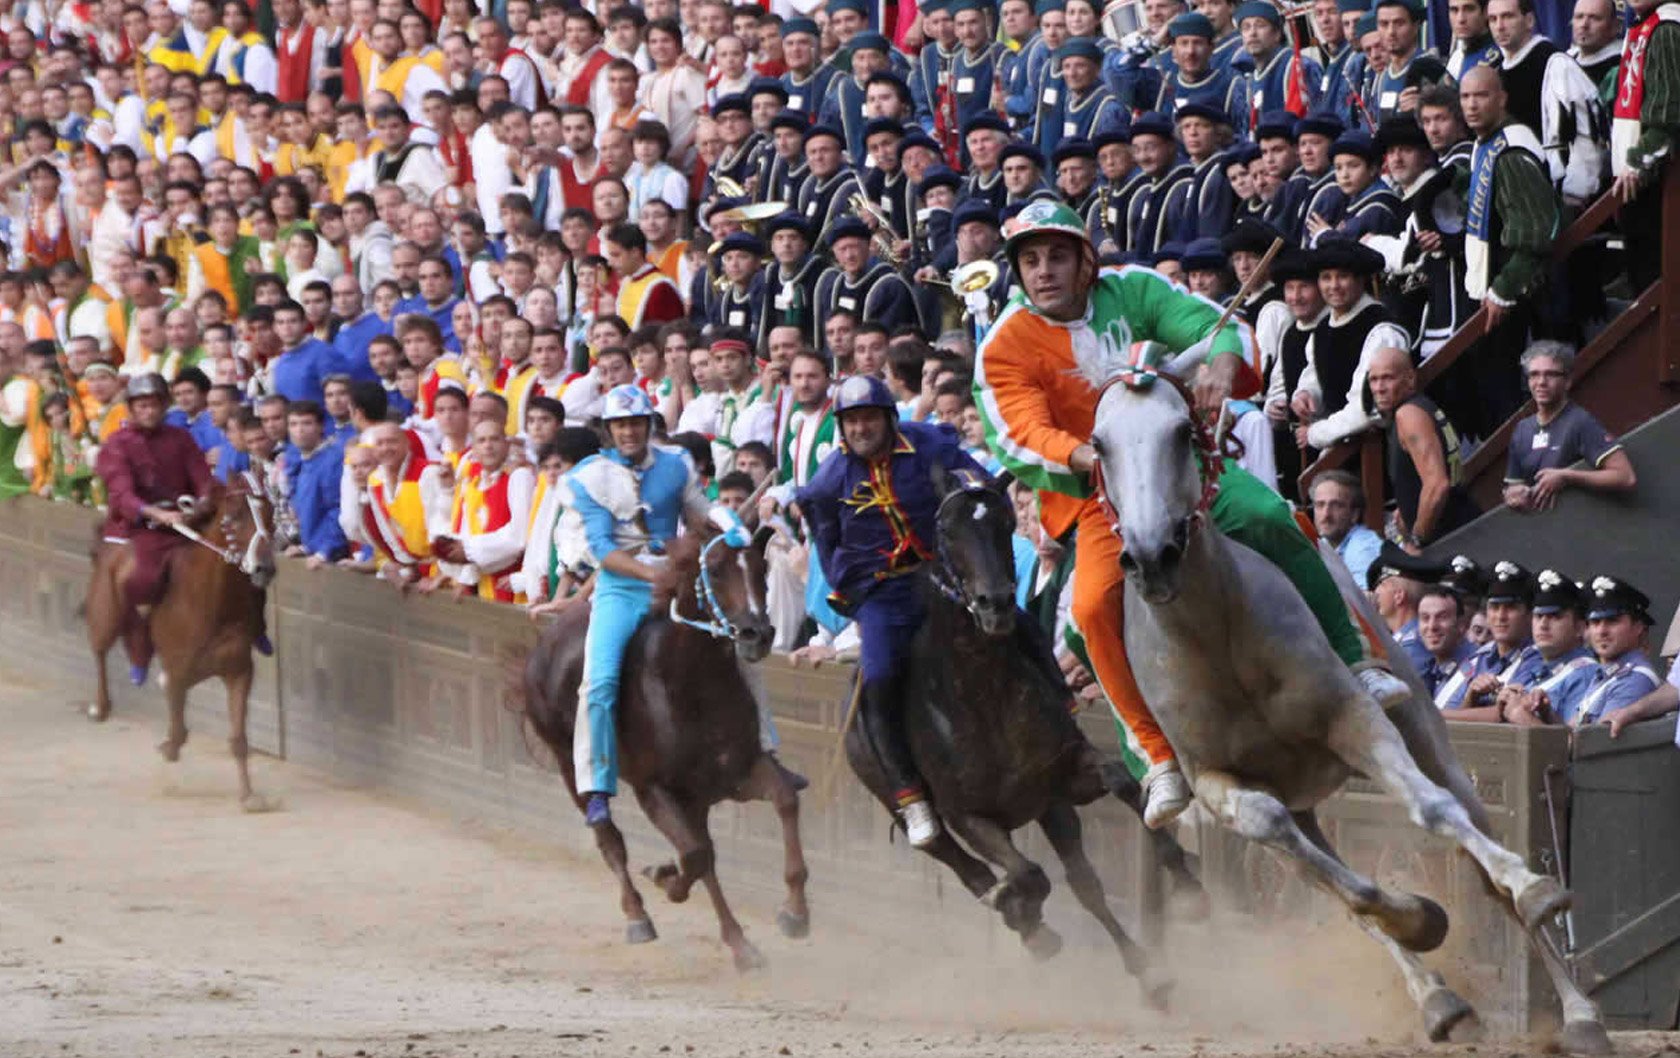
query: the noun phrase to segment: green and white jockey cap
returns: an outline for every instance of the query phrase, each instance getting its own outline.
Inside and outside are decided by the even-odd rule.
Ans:
[[[1058,201],[1039,200],[1030,203],[1004,225],[1006,253],[1013,264],[1021,246],[1031,239],[1041,235],[1056,234],[1071,236],[1079,240],[1087,251],[1095,253],[1082,219],[1072,208]]]

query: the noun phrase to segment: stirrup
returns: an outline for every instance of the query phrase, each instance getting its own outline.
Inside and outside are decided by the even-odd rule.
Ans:
[[[1191,793],[1187,782],[1175,759],[1152,765],[1144,777],[1146,800],[1143,822],[1150,829],[1158,829],[1173,821],[1187,809],[1191,800]]]

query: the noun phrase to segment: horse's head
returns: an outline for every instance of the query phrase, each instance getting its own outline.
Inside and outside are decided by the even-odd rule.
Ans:
[[[938,567],[933,572],[935,583],[943,593],[967,609],[984,635],[1000,638],[1014,633],[1016,584],[1011,537],[1015,527],[1014,507],[999,486],[961,474],[952,474],[936,464],[933,475],[935,485],[942,498],[936,515]]]
[[[760,661],[771,651],[775,633],[767,609],[767,565],[764,553],[772,531],[766,527],[750,535],[744,524],[730,512],[719,507],[711,519],[718,530],[700,539],[690,537],[674,542],[670,552],[678,587],[669,611],[672,620],[732,641],[738,656],[748,663]]]
[[[261,485],[249,471],[233,478],[215,499],[216,522],[223,550],[230,563],[235,563],[257,589],[265,589],[273,580],[277,570],[273,542],[274,532],[273,509]]]
[[[1204,517],[1212,493],[1208,473],[1217,473],[1217,459],[1208,454],[1212,438],[1195,417],[1192,398],[1178,371],[1191,371],[1195,361],[1184,357],[1162,367],[1127,365],[1093,382],[1103,388],[1096,411],[1091,442],[1096,451],[1099,472],[1095,485],[1124,544],[1120,562],[1128,579],[1147,602],[1168,602],[1177,597],[1182,563],[1199,520]]]

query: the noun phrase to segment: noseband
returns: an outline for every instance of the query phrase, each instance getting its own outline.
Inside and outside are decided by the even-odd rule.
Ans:
[[[1178,377],[1143,367],[1133,367],[1120,372],[1106,382],[1098,392],[1098,406],[1108,390],[1119,384],[1135,391],[1149,390],[1156,381],[1165,381],[1176,391],[1186,405],[1192,430],[1192,446],[1197,459],[1201,490],[1197,504],[1186,521],[1192,530],[1197,522],[1196,516],[1208,512],[1218,493],[1224,458],[1241,456],[1241,444],[1230,436],[1216,437],[1212,426],[1196,414],[1194,398],[1187,385]],[[1120,535],[1120,518],[1108,495],[1100,457],[1092,466],[1090,480],[1102,514],[1116,535]]]
[[[929,573],[933,585],[945,599],[967,611],[971,616],[978,620],[977,604],[961,579],[952,575],[952,564],[945,546],[945,533],[940,529],[935,532],[935,562]],[[966,495],[983,493],[989,491],[988,487],[977,482],[965,482],[942,499],[935,516],[936,526],[943,526],[951,501]],[[1016,587],[1013,563],[1008,563],[1010,591],[1012,598]]]

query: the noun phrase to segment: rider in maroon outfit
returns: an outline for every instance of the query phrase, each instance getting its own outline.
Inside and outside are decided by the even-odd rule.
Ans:
[[[153,653],[147,620],[139,608],[154,606],[162,599],[169,554],[189,540],[172,527],[186,524],[188,515],[178,508],[180,499],[188,497],[201,508],[207,505],[214,479],[204,456],[189,431],[162,422],[168,405],[168,386],[159,374],[137,375],[129,384],[127,394],[128,422],[100,448],[96,470],[107,486],[109,514],[101,534],[107,542],[129,542],[135,559],[124,583],[124,640],[131,663],[131,681],[143,685]]]

